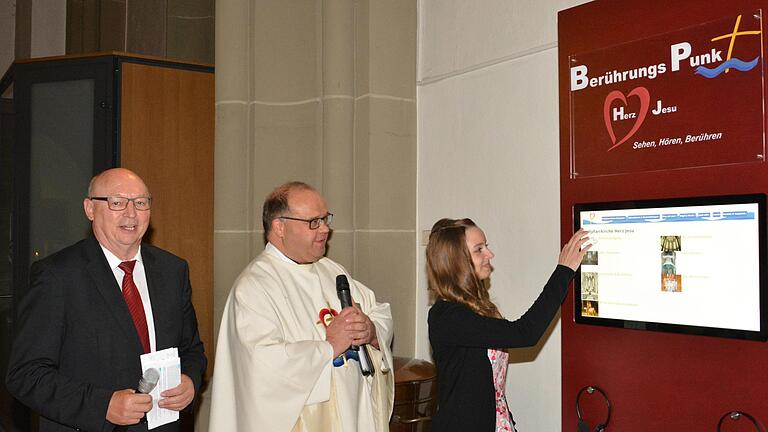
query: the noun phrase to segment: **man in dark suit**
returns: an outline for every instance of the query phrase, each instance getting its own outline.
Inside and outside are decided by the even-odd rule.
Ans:
[[[207,362],[197,328],[196,316],[192,305],[187,263],[173,254],[140,242],[149,225],[152,198],[144,182],[134,172],[118,168],[105,171],[92,179],[84,206],[86,216],[91,220],[94,235],[35,263],[31,268],[30,287],[18,302],[16,335],[8,367],[7,388],[18,399],[41,414],[40,431],[111,431],[116,430],[147,431],[147,424],[139,421],[152,406],[151,396],[133,391],[142,375],[140,354],[177,346],[181,363],[181,384],[162,393],[158,406],[179,411],[190,406],[200,386]],[[177,421],[153,430],[162,432],[179,430]]]

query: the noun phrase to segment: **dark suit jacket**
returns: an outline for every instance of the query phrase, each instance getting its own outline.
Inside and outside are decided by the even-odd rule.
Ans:
[[[96,239],[90,237],[35,263],[31,269],[29,290],[22,295],[17,305],[17,327],[8,367],[7,388],[19,400],[41,414],[40,431],[113,431],[116,427],[105,419],[108,406],[113,391],[135,387],[142,374],[139,356],[144,352],[119,286]],[[157,351],[174,346],[178,348],[182,372],[191,378],[198,393],[207,362],[197,328],[197,321],[192,304],[187,262],[163,250],[144,244],[141,249],[154,318]],[[160,432],[178,431],[178,421],[154,430]],[[147,431],[147,424],[143,423],[126,429],[130,431]]]

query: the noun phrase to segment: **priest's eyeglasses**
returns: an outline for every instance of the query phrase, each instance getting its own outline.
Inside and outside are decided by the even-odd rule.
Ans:
[[[151,197],[139,197],[131,198],[116,196],[108,196],[106,197],[88,197],[89,200],[105,201],[109,209],[115,211],[121,211],[126,209],[129,202],[133,202],[134,208],[138,211],[143,211],[150,210],[152,199]]]
[[[280,216],[279,219],[285,219],[305,222],[308,223],[310,230],[314,230],[319,228],[322,223],[330,227],[333,219],[333,214],[328,212],[325,216],[311,219],[305,219],[286,216]]]

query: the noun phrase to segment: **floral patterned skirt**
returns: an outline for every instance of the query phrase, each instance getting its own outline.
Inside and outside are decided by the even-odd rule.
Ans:
[[[506,375],[508,363],[508,353],[502,350],[488,349],[488,357],[491,363],[493,373],[496,407],[495,406],[496,416],[496,432],[516,432],[505,394],[505,389]]]

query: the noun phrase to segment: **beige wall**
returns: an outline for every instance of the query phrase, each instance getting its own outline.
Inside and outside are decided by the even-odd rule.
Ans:
[[[66,0],[67,16],[67,54],[98,51],[122,51],[201,63],[210,64],[214,63],[214,46],[215,0]]]
[[[576,4],[580,0],[486,0],[482,2],[468,2],[461,0],[419,0],[418,142],[418,229],[427,231],[439,217],[470,217],[485,230],[491,248],[495,253],[491,295],[506,317],[513,320],[526,311],[538,294],[556,264],[559,247],[558,107],[557,84],[557,11]],[[512,350],[507,382],[508,400],[520,430],[561,431],[561,369],[559,324],[555,324],[539,345],[532,349]],[[417,357],[430,357],[426,321],[428,308],[422,245],[418,250]]]
[[[31,28],[30,57],[40,57],[62,55],[65,53],[66,18],[66,4],[65,0],[28,0],[31,4]]]
[[[0,78],[6,72],[8,68],[14,60],[15,42],[15,18],[16,14],[15,7],[15,1],[11,0],[0,0]]]
[[[21,0],[11,1],[1,0],[0,8],[0,55],[8,52],[13,53],[13,59],[21,59],[33,57],[52,56],[64,54],[65,48],[66,15],[66,0]],[[10,18],[5,14],[11,14],[13,22],[9,27],[1,25],[9,22]],[[0,73],[4,73],[6,68]]]

